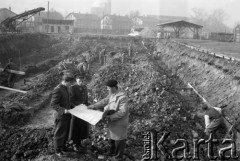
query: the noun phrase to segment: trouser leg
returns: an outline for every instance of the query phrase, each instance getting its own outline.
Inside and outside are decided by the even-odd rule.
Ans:
[[[99,61],[102,66],[102,58],[100,54],[99,56]]]
[[[8,85],[10,88],[13,87],[13,86],[14,82],[13,84],[14,76],[13,74],[9,74],[8,79]]]
[[[118,161],[122,161],[123,159],[124,151],[126,143],[126,140],[115,140],[115,148],[116,146],[115,151],[115,159]]]
[[[69,114],[64,114],[62,115],[57,118],[56,118],[55,122],[55,126],[54,137],[53,142],[55,150],[57,151],[64,147],[66,143],[68,137],[70,124],[71,115]]]
[[[115,140],[112,140],[111,138],[110,143],[110,153],[115,154]]]

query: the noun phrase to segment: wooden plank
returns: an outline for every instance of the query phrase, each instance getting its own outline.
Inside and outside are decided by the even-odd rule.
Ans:
[[[27,92],[28,91],[24,91],[12,88],[1,86],[0,87],[2,89],[4,89],[18,92],[26,94]]]
[[[6,69],[6,71],[14,74],[25,75],[25,72],[21,71],[12,70],[8,69]],[[3,70],[3,68],[0,68],[0,72],[4,71]]]

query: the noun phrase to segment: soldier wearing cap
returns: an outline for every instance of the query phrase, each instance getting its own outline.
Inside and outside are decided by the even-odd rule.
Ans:
[[[88,106],[89,109],[99,109],[104,108],[104,113],[107,113],[107,111],[115,111],[113,114],[112,112],[108,115],[103,115],[107,120],[108,118],[108,127],[110,135],[110,150],[107,155],[115,156],[115,160],[122,161],[123,159],[123,155],[125,147],[127,136],[127,130],[129,122],[129,109],[127,104],[128,100],[128,99],[125,93],[120,91],[118,88],[118,82],[115,80],[110,80],[106,82],[107,89],[109,93],[108,97],[93,105]]]
[[[77,69],[80,75],[84,76],[84,77],[88,74],[89,70],[89,65],[86,59],[82,62],[81,61],[77,67]]]
[[[85,121],[81,119],[74,116],[72,116],[70,130],[69,139],[73,141],[74,150],[76,151],[83,152],[85,151],[84,147],[82,146],[81,141],[88,138],[89,128],[89,124]],[[76,84],[70,87],[70,100],[73,105],[73,106],[77,106],[81,104],[89,105],[88,104],[88,96],[87,87],[85,84],[84,80],[84,76],[80,75],[77,75],[76,78]]]
[[[68,137],[70,125],[71,116],[68,111],[71,107],[69,88],[73,83],[75,80],[74,76],[71,71],[67,70],[62,72],[62,80],[60,84],[52,91],[51,106],[56,112],[55,113],[55,126],[54,137],[53,142],[55,151],[57,156],[62,156],[64,152],[67,152],[65,145]]]

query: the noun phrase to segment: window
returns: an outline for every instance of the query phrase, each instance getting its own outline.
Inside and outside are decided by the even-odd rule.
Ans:
[[[47,33],[49,26],[49,25],[45,25],[45,30]]]
[[[68,31],[69,31],[69,26],[65,26],[65,30]]]
[[[51,26],[51,31],[53,34],[54,30],[54,26]]]

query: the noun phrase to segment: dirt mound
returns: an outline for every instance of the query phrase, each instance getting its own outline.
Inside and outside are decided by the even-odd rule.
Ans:
[[[28,159],[32,159],[37,155],[43,153],[51,153],[51,151],[49,147],[52,141],[52,129],[24,129],[8,128],[4,128],[0,134],[1,135],[0,150],[0,156],[2,160],[18,160],[23,159],[27,160]]]
[[[218,107],[226,105],[227,107],[223,109],[225,114],[228,119],[232,122],[238,117],[239,109],[239,75],[239,71],[240,63],[236,61],[231,61],[213,56],[208,54],[193,50],[177,44],[170,42],[166,41],[159,44],[159,50],[164,60],[172,70],[176,71],[177,75],[186,83],[190,82],[203,96],[205,98],[214,106],[218,106]],[[240,130],[239,122],[238,124],[238,129]]]
[[[169,153],[174,147],[176,148],[175,140],[183,138],[189,143],[189,152],[193,155],[194,148],[192,140],[195,139],[204,138],[204,128],[202,120],[196,117],[196,112],[202,102],[192,91],[186,90],[186,86],[179,77],[176,76],[172,71],[168,69],[164,61],[173,63],[167,54],[161,56],[149,54],[154,51],[142,49],[141,40],[132,42],[134,47],[134,51],[139,53],[132,58],[127,57],[126,62],[122,63],[120,54],[111,57],[104,66],[100,66],[98,62],[98,57],[96,53],[99,50],[92,45],[103,46],[109,51],[121,51],[127,49],[127,42],[120,39],[104,39],[100,42],[96,39],[79,39],[83,45],[81,48],[73,48],[73,51],[87,51],[85,47],[93,46],[89,49],[94,52],[88,56],[92,72],[92,81],[88,84],[90,100],[90,104],[95,99],[99,100],[103,98],[108,94],[104,83],[109,79],[113,78],[118,80],[120,89],[124,90],[129,98],[130,117],[129,136],[127,141],[126,154],[125,156],[126,160],[141,160],[143,153],[143,140],[142,136],[143,132],[150,130],[159,132],[157,135],[159,139],[165,133],[171,132],[165,143]],[[31,128],[17,129],[19,128],[11,129],[2,126],[4,130],[1,134],[2,140],[0,144],[8,147],[0,149],[1,157],[7,160],[16,160],[20,159],[25,160],[31,159],[46,160],[60,160],[55,158],[53,154],[52,137],[52,128],[30,129]],[[44,93],[54,88],[59,83],[59,66],[55,66],[35,78],[37,81],[32,83],[28,88],[30,95],[12,95],[8,99],[14,102],[25,103],[36,99]],[[86,160],[97,160],[99,154],[104,154],[109,148],[108,140],[105,136],[106,131],[104,119],[95,126],[91,128],[91,137],[83,141],[88,150],[88,154],[78,156],[63,158],[66,160],[75,160],[79,159]],[[63,58],[67,57],[70,60],[64,62],[74,62],[80,55],[76,52],[70,52],[71,58],[66,54],[63,54]],[[200,153],[200,159],[205,160],[206,152],[204,147]],[[163,43],[162,52],[170,51],[172,47],[164,48],[167,43]],[[75,47],[81,44],[78,42]],[[34,149],[30,151],[30,147]],[[105,158],[106,160],[112,158]]]
[[[28,118],[35,112],[43,107],[42,104],[47,104],[52,96],[48,94],[46,97],[44,93],[48,93],[61,82],[61,77],[60,72],[66,68],[61,68],[61,64],[65,64],[67,69],[73,70],[77,73],[75,61],[81,62],[82,58],[88,56],[88,60],[90,63],[98,58],[96,54],[88,55],[82,56],[85,52],[89,50],[88,45],[92,44],[93,47],[96,42],[92,42],[91,40],[87,40],[83,43],[79,44],[79,42],[75,42],[70,45],[66,38],[63,38],[61,42],[55,44],[47,51],[56,54],[53,58],[48,59],[33,66],[28,66],[25,68],[28,76],[35,75],[31,79],[26,78],[23,82],[25,82],[26,86],[20,89],[28,92],[27,94],[19,93],[12,93],[6,96],[0,100],[3,104],[4,108],[0,111],[0,115],[5,116],[0,118],[4,123],[15,124],[13,123],[21,124],[29,120],[23,118]],[[9,102],[22,105],[17,107],[19,108],[24,107],[25,110],[15,112],[14,108],[11,108]],[[5,78],[2,81],[3,85],[7,83]],[[15,122],[17,119],[24,120],[24,121]],[[2,75],[5,74],[6,79],[7,77],[6,73],[1,73]],[[89,48],[92,49],[94,52],[94,48]],[[45,48],[40,50],[46,50]],[[36,76],[37,73],[42,73],[37,75]]]
[[[27,63],[27,57],[29,57],[29,55],[34,55],[36,56],[41,53],[37,53],[36,51],[51,47],[54,44],[58,42],[56,39],[51,39],[48,35],[42,34],[22,34],[12,36],[14,35],[7,36],[1,39],[0,48],[1,53],[0,55],[1,59],[0,61],[3,65],[7,63],[9,61],[7,61],[10,57],[13,58],[18,65]],[[18,61],[20,60],[21,62]]]
[[[203,131],[202,122],[195,117],[194,118],[195,109],[202,101],[192,92],[188,93],[178,89],[185,88],[187,87],[178,78],[169,74],[168,78],[172,85],[171,87],[164,86],[161,77],[164,74],[170,72],[161,67],[164,65],[160,58],[148,56],[144,52],[133,59],[134,64],[124,64],[118,63],[108,64],[99,69],[98,73],[94,75],[93,80],[89,85],[89,87],[93,92],[95,96],[98,100],[104,98],[107,94],[104,84],[108,79],[114,78],[120,82],[120,88],[126,91],[130,100],[130,109],[131,113],[130,118],[131,121],[129,131],[129,138],[127,146],[128,152],[134,159],[141,159],[142,149],[142,140],[141,135],[144,131],[151,130],[156,130],[160,132],[174,131],[168,139],[169,149],[171,145],[170,141],[179,138],[184,138],[190,142],[193,138],[193,131],[199,137],[204,136]],[[104,122],[100,122],[95,130],[93,128],[93,134],[101,136],[104,132],[103,127]],[[101,144],[95,141],[100,150],[97,152],[100,154],[105,150],[104,145],[107,143]],[[169,89],[162,94],[163,88]],[[199,122],[198,126],[196,126],[196,122]]]

